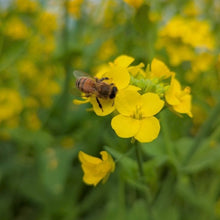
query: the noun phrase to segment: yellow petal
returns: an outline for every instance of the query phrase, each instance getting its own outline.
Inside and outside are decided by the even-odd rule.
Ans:
[[[156,114],[162,109],[164,105],[164,101],[160,99],[160,97],[155,93],[145,93],[145,94],[141,96],[142,102],[142,116],[144,117],[148,117],[152,116]]]
[[[172,77],[170,86],[168,90],[167,90],[165,94],[165,98],[168,104],[173,105],[177,105],[181,102],[180,101],[178,97],[181,93],[181,86],[179,82],[173,77]]]
[[[111,80],[109,81],[115,84],[115,85],[118,89],[122,89],[128,86],[128,85],[130,81],[130,76],[128,71],[127,68],[122,67],[120,66],[112,65],[110,69],[109,68],[109,72],[105,74],[105,77],[107,77]]]
[[[130,116],[135,113],[136,109],[136,106],[139,105],[139,104],[141,100],[141,95],[136,91],[140,89],[138,87],[130,86],[129,87],[120,91],[119,92],[116,97],[115,100],[115,106],[116,108],[119,112],[120,113],[126,116]]]
[[[128,67],[128,70],[131,75],[136,76],[139,74],[142,74],[140,75],[145,76],[145,73],[143,69],[141,69],[145,66],[144,63],[141,63],[135,66]]]
[[[185,94],[182,98],[181,96],[181,101],[179,105],[174,105],[173,108],[176,112],[183,113],[187,114],[190,118],[191,117],[193,116],[191,110],[192,106],[191,105],[191,98],[192,98],[190,94]]]
[[[73,102],[73,104],[78,105],[84,104],[89,102],[89,99],[82,100],[74,99]]]
[[[140,127],[136,135],[134,136],[138,141],[143,143],[150,142],[157,138],[159,134],[160,129],[160,125],[158,119],[154,117],[151,117],[140,120]]]
[[[87,163],[89,166],[89,164],[92,165],[96,165],[101,163],[102,162],[101,159],[93,156],[91,156],[81,151],[80,151],[78,156],[80,161],[82,164]]]
[[[120,114],[119,114],[112,119],[111,124],[112,127],[118,136],[123,138],[127,138],[132,137],[136,134],[139,129],[140,123],[140,121],[129,117],[124,116]]]
[[[157,77],[160,78],[162,77],[167,78],[171,76],[172,74],[166,65],[161,61],[155,58],[154,58],[151,64],[151,73],[153,77]]]
[[[118,57],[114,60],[114,64],[121,67],[125,68],[129,66],[134,60],[134,58],[126,55],[122,55]]]
[[[108,164],[109,166],[109,170],[112,172],[114,172],[115,168],[115,163],[113,159],[109,153],[105,151],[101,151],[100,153],[102,157],[102,160]]]
[[[93,109],[95,113],[99,116],[105,116],[111,113],[115,110],[114,100],[110,99],[102,99],[100,98],[98,99],[102,106],[102,108],[100,108],[97,101],[95,96],[91,96],[93,97],[90,97],[90,101],[93,106]]]
[[[108,69],[110,68],[109,65],[105,64],[103,65],[98,66],[97,70],[97,74],[96,72],[95,77],[98,77],[96,78],[100,79],[105,76],[103,75],[110,70]]]

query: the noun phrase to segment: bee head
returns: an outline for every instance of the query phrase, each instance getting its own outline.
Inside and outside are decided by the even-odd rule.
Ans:
[[[115,98],[117,91],[118,91],[117,87],[113,86],[111,92],[109,96],[111,100],[112,99]]]

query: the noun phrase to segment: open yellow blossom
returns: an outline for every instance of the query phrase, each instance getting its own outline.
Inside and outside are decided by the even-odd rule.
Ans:
[[[163,62],[155,58],[154,58],[151,63],[151,77],[161,78],[165,78],[164,79],[169,77],[173,74]]]
[[[192,117],[191,108],[191,101],[190,88],[188,87],[182,90],[181,87],[181,86],[177,79],[173,76],[171,80],[171,83],[169,89],[166,91],[165,96],[166,100],[169,105],[171,105],[173,110],[179,113],[184,113],[191,117]]]
[[[164,101],[161,100],[157,94],[153,93],[147,93],[140,95],[136,90],[128,88],[120,92],[116,98],[115,103],[116,108],[120,114],[114,117],[111,122],[111,126],[119,137],[126,138],[133,137],[140,142],[150,142],[157,138],[160,130],[160,125],[158,119],[154,115],[158,113],[162,109],[164,105]]]
[[[125,55],[121,55],[114,60],[115,61],[111,63],[110,62],[108,67],[105,67],[104,72],[103,69],[95,75],[99,79],[103,78],[107,78],[109,79],[103,81],[109,84],[113,83],[115,87],[116,86],[118,91],[128,86],[130,81],[129,66],[134,60],[134,58]],[[93,96],[88,97],[89,102],[92,104],[94,112],[99,116],[105,116],[111,113],[115,110],[114,99],[109,99],[111,98],[105,99],[99,98],[99,102],[101,103],[102,107],[101,109],[94,94]],[[80,103],[74,100],[75,105],[76,104],[80,104]],[[87,103],[86,99],[81,103]]]
[[[81,163],[82,168],[84,173],[83,180],[86,184],[96,186],[102,179],[102,183],[105,183],[107,180],[111,172],[114,172],[115,168],[115,163],[112,158],[110,154],[107,153],[109,152],[103,151],[100,152],[102,159],[95,157],[89,155],[81,151],[80,151],[78,156]]]

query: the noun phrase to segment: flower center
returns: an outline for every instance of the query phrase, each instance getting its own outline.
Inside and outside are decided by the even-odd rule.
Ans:
[[[133,113],[131,117],[135,119],[139,119],[138,120],[142,119],[142,106],[140,105],[136,105],[135,111]]]

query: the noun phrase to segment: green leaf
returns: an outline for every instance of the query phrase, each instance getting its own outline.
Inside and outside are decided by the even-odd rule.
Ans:
[[[215,163],[219,163],[220,157],[220,144],[216,145],[215,147],[211,147],[210,140],[205,140],[201,146],[191,159],[188,164],[183,168],[188,172],[193,173],[198,172],[204,169],[206,169],[212,167]]]
[[[150,219],[149,212],[149,210],[147,206],[146,201],[140,199],[136,201],[135,202],[132,207],[128,210],[127,214],[127,218],[125,219],[131,220],[135,219],[142,220],[146,220]]]

